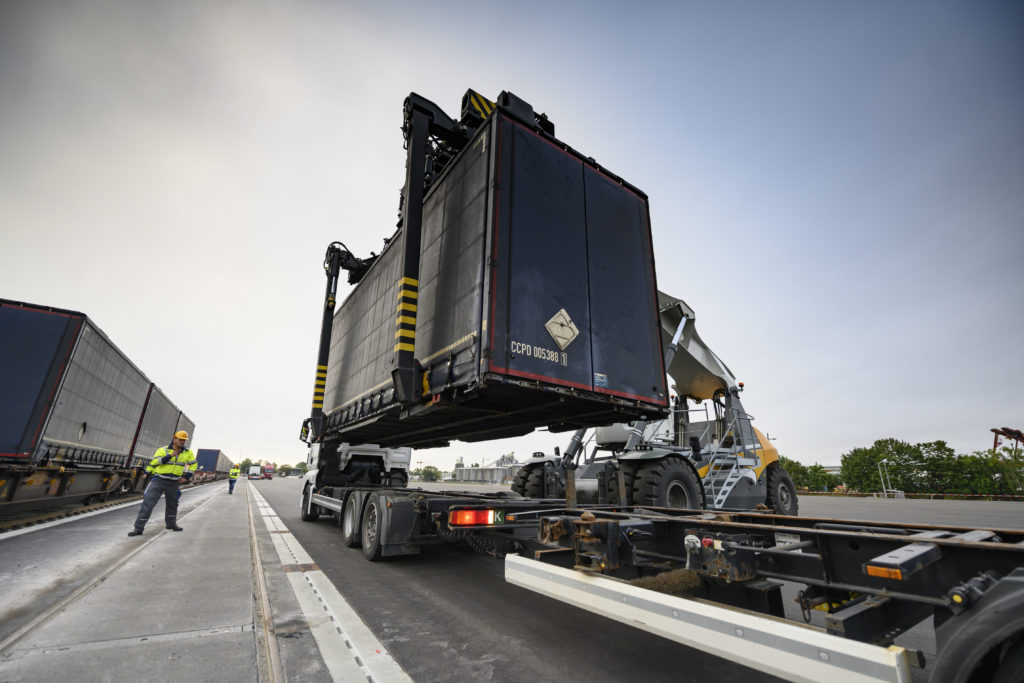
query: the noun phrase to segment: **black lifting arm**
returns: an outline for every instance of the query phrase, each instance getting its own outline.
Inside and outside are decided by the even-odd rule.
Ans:
[[[336,298],[337,288],[340,271],[343,269],[349,272],[348,280],[349,284],[357,284],[378,256],[372,255],[365,259],[355,258],[343,243],[333,242],[328,246],[324,262],[324,268],[327,278],[326,288],[311,414],[304,422],[300,436],[301,441],[311,443],[321,441],[323,434],[323,404]]]
[[[426,190],[444,167],[464,146],[468,138],[467,127],[452,119],[435,104],[412,92],[405,100],[403,129],[407,151],[407,164],[400,223],[404,231],[404,247],[396,313],[395,357],[392,375],[398,402],[408,405],[418,400],[422,370],[415,359],[416,312],[418,295],[423,200]]]

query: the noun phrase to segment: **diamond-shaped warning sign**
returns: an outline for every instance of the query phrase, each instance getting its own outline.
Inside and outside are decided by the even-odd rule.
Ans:
[[[564,351],[579,334],[578,329],[572,321],[567,312],[562,308],[545,324],[545,327],[560,349]]]

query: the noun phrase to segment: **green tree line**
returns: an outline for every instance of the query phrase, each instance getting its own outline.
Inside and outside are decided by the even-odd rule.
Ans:
[[[825,472],[824,467],[817,464],[809,466],[781,457],[781,463],[798,487],[814,491],[831,491],[843,484],[851,491],[874,492],[890,489],[911,493],[928,493],[994,495],[1024,494],[1024,452],[1015,452],[1006,446],[998,450],[978,451],[968,454],[958,454],[943,441],[912,444],[892,438],[876,440],[872,446],[856,448],[842,455],[841,471],[838,476]],[[884,475],[888,476],[884,488],[881,480]]]

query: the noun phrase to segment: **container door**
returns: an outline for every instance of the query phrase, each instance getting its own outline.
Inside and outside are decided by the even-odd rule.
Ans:
[[[83,317],[67,314],[0,303],[0,374],[3,379],[0,394],[0,458],[28,460],[41,435],[50,402],[54,400],[66,363],[83,322]]]
[[[590,330],[590,304],[588,291],[587,236],[583,165],[580,160],[518,124],[503,119],[499,121],[498,198],[499,215],[495,238],[496,287],[494,292],[493,335],[491,371],[587,390],[593,390]]]

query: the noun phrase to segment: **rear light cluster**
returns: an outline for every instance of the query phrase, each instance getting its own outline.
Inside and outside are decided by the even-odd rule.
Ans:
[[[503,524],[507,521],[514,521],[514,517],[510,515],[507,518],[504,510],[484,509],[458,509],[449,511],[449,526],[481,526]]]

